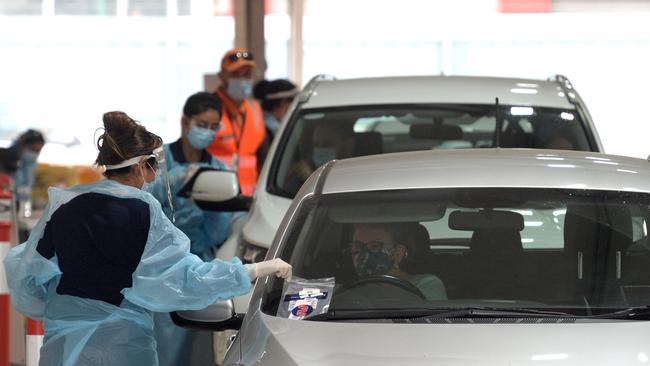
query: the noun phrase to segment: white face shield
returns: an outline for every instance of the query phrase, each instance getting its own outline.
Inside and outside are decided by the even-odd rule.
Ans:
[[[123,168],[134,165],[151,158],[155,158],[156,162],[156,181],[159,180],[162,187],[162,193],[167,199],[167,203],[170,209],[168,217],[173,222],[175,221],[175,217],[171,191],[169,183],[169,179],[164,151],[162,146],[153,151],[151,155],[143,155],[134,157],[126,160],[118,164],[112,165],[106,165],[106,170],[114,170]]]

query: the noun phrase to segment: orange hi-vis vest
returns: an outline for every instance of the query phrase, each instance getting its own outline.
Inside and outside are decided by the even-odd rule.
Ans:
[[[241,192],[245,195],[252,195],[258,178],[257,161],[256,153],[264,141],[266,133],[262,110],[258,101],[246,99],[239,108],[220,88],[216,92],[221,99],[224,107],[221,122],[221,127],[212,143],[208,146],[207,150],[230,167],[237,171]]]

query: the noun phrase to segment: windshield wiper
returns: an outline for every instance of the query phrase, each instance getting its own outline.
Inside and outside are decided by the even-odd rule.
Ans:
[[[332,320],[373,319],[402,318],[417,318],[430,315],[434,310],[426,308],[408,308],[406,309],[364,309],[360,310],[348,309],[341,309],[331,310],[326,313],[321,314],[305,319],[306,320],[313,320],[317,321]]]
[[[610,319],[619,319],[642,320],[650,320],[650,305],[646,305],[642,306],[633,307],[613,312],[591,316],[591,318]]]
[[[460,318],[477,317],[492,318],[496,317],[539,318],[556,318],[579,317],[565,312],[548,311],[532,309],[518,308],[473,307],[467,307],[465,308],[431,308],[391,309],[372,309],[356,310],[348,309],[334,310],[305,319],[308,320],[320,321],[335,320],[370,319],[383,319],[430,318]]]
[[[468,307],[464,308],[438,309],[439,312],[429,315],[428,318],[464,318],[473,317],[492,318],[497,317],[520,318],[557,318],[578,317],[575,315],[564,312],[540,310],[539,309],[517,308],[477,307]]]

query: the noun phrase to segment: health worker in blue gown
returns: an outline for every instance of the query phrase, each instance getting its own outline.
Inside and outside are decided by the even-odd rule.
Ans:
[[[173,143],[164,145],[166,165],[169,173],[169,182],[171,194],[171,205],[161,179],[156,180],[153,194],[161,203],[164,211],[170,212],[173,207],[176,226],[190,238],[190,251],[206,261],[215,259],[214,251],[229,235],[231,213],[225,212],[204,211],[191,200],[176,195],[197,167],[208,167],[225,170],[225,165],[206,150],[215,137],[220,125],[222,105],[218,95],[204,92],[200,92],[190,96],[185,103],[181,120],[181,137]],[[156,313],[154,317],[155,321],[155,336],[161,366],[190,365],[214,365],[212,332],[187,329],[176,326],[168,313]]]
[[[158,201],[144,189],[159,175],[167,174],[158,163],[162,158],[162,140],[122,112],[109,112],[104,115],[104,132],[98,139],[99,153],[95,163],[106,166],[105,179],[95,183],[64,189],[50,188],[48,206],[26,242],[12,249],[4,261],[12,304],[17,310],[34,319],[43,320],[45,333],[39,365],[158,365],[153,329],[153,312],[201,309],[217,301],[246,293],[250,290],[251,281],[260,276],[274,275],[284,278],[291,277],[291,266],[278,259],[245,266],[236,258],[230,261],[215,260],[207,262],[189,252],[190,241],[165,215]]]
[[[38,157],[45,143],[44,135],[37,130],[29,129],[18,136],[8,148],[0,148],[0,173],[6,173],[11,175],[14,181],[16,188],[16,200],[20,202],[29,201],[35,181],[35,173]]]
[[[174,224],[190,238],[191,244],[190,251],[206,261],[215,259],[215,249],[224,242],[229,233],[230,227],[231,213],[227,212],[204,211],[191,200],[177,195],[192,173],[199,167],[209,167],[221,170],[226,168],[223,162],[212,156],[206,149],[214,139],[221,125],[221,117],[222,105],[219,97],[210,93],[200,92],[190,96],[185,103],[180,125],[181,129],[181,137],[173,143],[164,145],[166,165],[169,175],[169,187],[171,191],[171,206],[166,192],[160,179],[156,180],[153,195],[160,201],[164,211],[169,212],[173,208],[175,215]]]

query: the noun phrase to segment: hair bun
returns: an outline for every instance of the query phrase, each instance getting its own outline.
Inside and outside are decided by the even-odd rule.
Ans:
[[[141,125],[125,113],[120,111],[114,111],[103,114],[104,133],[100,135],[97,141],[97,145],[99,152],[96,162],[99,165],[108,165],[120,163],[124,160],[137,156],[151,154],[154,149],[162,145],[162,139],[158,136],[148,131]]]
[[[138,125],[134,120],[125,113],[120,111],[111,111],[113,112],[108,112],[103,115],[103,121],[105,132],[109,134],[111,137],[115,137],[122,136],[129,134],[133,134]]]

